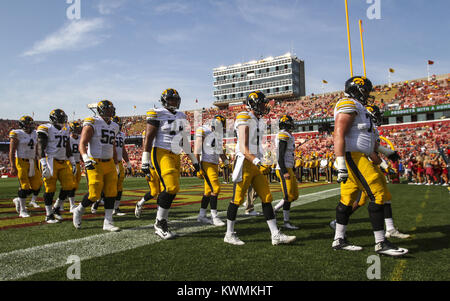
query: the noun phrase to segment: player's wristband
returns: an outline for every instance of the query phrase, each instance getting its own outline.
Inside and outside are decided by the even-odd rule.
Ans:
[[[255,158],[252,162],[255,166],[261,165],[261,160],[259,158]]]
[[[340,157],[336,157],[336,166],[338,170],[341,169],[347,169],[346,166],[345,162],[345,158],[342,156],[338,156]]]
[[[150,163],[150,152],[143,152],[142,157],[142,162],[145,163]]]

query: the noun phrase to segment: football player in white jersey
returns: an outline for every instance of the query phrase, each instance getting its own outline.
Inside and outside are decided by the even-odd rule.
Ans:
[[[18,175],[19,184],[18,197],[13,200],[16,210],[20,217],[26,218],[30,216],[26,208],[26,198],[32,193],[34,198],[30,202],[31,205],[39,207],[36,202],[36,198],[42,184],[41,176],[36,159],[36,147],[37,137],[34,120],[29,116],[22,116],[19,121],[19,125],[20,129],[11,130],[9,134],[10,140],[10,148],[9,155],[11,170],[11,175]]]
[[[227,231],[224,238],[224,242],[235,245],[244,245],[243,241],[239,239],[234,230],[238,208],[243,202],[250,185],[252,186],[262,201],[262,210],[270,230],[273,245],[292,243],[297,238],[294,236],[288,236],[284,234],[278,229],[274,212],[271,204],[273,200],[266,174],[267,176],[269,169],[261,163],[264,152],[262,145],[262,139],[266,124],[261,118],[269,112],[270,108],[264,94],[258,90],[248,95],[245,103],[248,107],[248,111],[241,112],[236,116],[235,129],[237,137],[235,167],[233,173],[233,196],[228,208],[227,215]]]
[[[104,203],[105,211],[105,216],[102,230],[114,232],[119,231],[119,227],[114,226],[112,214],[114,209],[114,203],[117,196],[117,189],[118,173],[116,167],[116,157],[115,138],[119,131],[119,126],[111,120],[115,113],[115,109],[112,103],[108,100],[102,100],[97,105],[97,112],[99,116],[89,117],[84,120],[83,125],[80,142],[80,153],[84,162],[88,180],[88,193],[84,196],[82,201],[79,206],[74,209],[73,214],[73,223],[76,229],[81,229],[82,216],[87,208],[94,202],[100,199],[102,191],[106,197]]]
[[[373,163],[369,160],[369,156],[375,154],[380,148],[372,120],[365,106],[370,97],[372,89],[372,83],[366,77],[356,76],[346,81],[345,88],[345,93],[349,96],[338,101],[334,110],[335,129],[334,134],[334,148],[336,156],[336,162],[338,173],[337,181],[341,184],[341,198],[336,210],[336,229],[332,249],[339,250],[359,251],[363,248],[351,244],[347,241],[345,233],[353,205],[360,191],[364,191],[370,199],[368,207],[369,215],[375,238],[375,252],[390,256],[401,256],[408,253],[407,249],[396,247],[386,239],[384,228],[384,210],[385,202],[389,200],[389,193],[381,175],[377,171]]]
[[[390,239],[390,237],[403,239],[410,238],[410,235],[402,233],[394,226],[394,219],[393,221],[391,202],[392,197],[386,185],[387,195],[387,200],[384,206],[384,219],[386,228],[385,237]],[[377,172],[381,174],[384,184],[387,185],[386,179],[384,175],[382,170],[387,170],[388,166],[386,162],[375,153],[370,156],[371,161],[375,165]],[[374,105],[368,105],[366,107],[370,114],[374,124],[378,126],[381,125],[382,118],[381,113],[378,107]],[[352,206],[352,210],[349,216],[353,214],[359,208],[366,204],[368,198],[366,193],[364,191],[360,191],[355,201]],[[380,147],[381,150],[388,155],[391,160],[395,161],[399,159],[398,153],[397,152]],[[336,220],[334,220],[330,222],[330,226],[334,231],[336,228]],[[374,128],[376,136],[379,137],[378,129]],[[381,139],[377,138],[378,142]]]
[[[183,112],[178,111],[181,101],[179,94],[175,89],[166,89],[162,94],[160,100],[164,108],[158,109],[153,109],[147,112],[147,120],[146,133],[143,144],[142,167],[143,174],[150,175],[150,168],[155,168],[164,190],[159,193],[157,201],[158,205],[156,220],[154,225],[155,233],[163,239],[175,238],[175,234],[169,230],[167,221],[170,207],[180,188],[179,177],[180,179],[180,154],[182,150],[189,155],[196,171],[199,172],[199,165],[196,159],[192,154],[187,137],[190,133],[187,133],[188,127],[186,116]]]
[[[45,189],[44,198],[46,213],[46,223],[55,223],[63,219],[60,213],[60,208],[62,208],[65,200],[73,188],[73,176],[77,171],[76,164],[70,148],[70,135],[69,128],[67,124],[67,116],[63,110],[59,109],[52,110],[49,117],[50,123],[40,125],[37,130],[38,138],[38,156],[40,159],[40,165],[44,182]],[[56,190],[56,183],[58,179],[62,187],[58,197],[52,209],[53,198]]]
[[[293,169],[294,165],[295,139],[292,133],[295,127],[294,122],[291,116],[284,114],[279,121],[279,126],[280,132],[277,134],[276,145],[278,160],[276,168],[276,173],[280,181],[283,194],[283,199],[274,207],[275,213],[283,206],[284,228],[294,230],[300,229],[290,223],[290,208],[292,202],[298,199],[299,193],[297,180]]]
[[[123,125],[120,116],[113,116],[112,121],[119,125],[119,132],[116,136],[115,140],[116,142],[117,166],[119,176],[118,179],[117,196],[114,204],[114,208],[113,215],[122,216],[126,215],[126,213],[122,212],[119,207],[123,191],[123,184],[125,177],[125,170],[123,166],[122,159],[127,165],[127,172],[131,174],[131,163],[128,157],[127,151],[124,147],[125,139],[125,133],[121,131]],[[94,203],[91,208],[91,213],[95,214],[100,203],[104,203],[104,193],[102,193],[102,198]]]
[[[226,224],[217,216],[217,202],[220,191],[219,172],[219,156],[225,166],[229,164],[224,153],[223,142],[223,134],[226,128],[225,126],[226,119],[221,115],[216,115],[212,120],[210,125],[205,125],[200,127],[196,130],[196,134],[194,149],[195,149],[194,153],[198,162],[200,162],[200,170],[196,175],[204,179],[204,193],[202,198],[200,211],[197,220],[203,223],[212,224],[218,226],[223,226]],[[211,206],[211,219],[206,217],[206,211],[209,203]]]
[[[71,130],[70,139],[70,144],[73,156],[77,167],[77,171],[73,178],[73,182],[74,188],[70,192],[68,196],[70,204],[70,212],[73,213],[73,211],[76,207],[75,200],[75,194],[77,189],[78,189],[81,178],[81,165],[80,167],[81,156],[79,150],[80,137],[82,129],[81,123],[77,121],[73,121],[75,122],[70,123],[70,132]]]

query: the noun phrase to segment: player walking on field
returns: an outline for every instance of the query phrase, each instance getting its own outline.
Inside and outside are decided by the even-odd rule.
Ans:
[[[345,85],[345,91],[351,98],[343,98],[337,102],[334,112],[335,127],[334,138],[334,148],[336,156],[336,162],[338,173],[337,181],[341,184],[341,198],[336,210],[336,230],[332,247],[336,250],[340,249],[354,251],[362,250],[359,246],[351,245],[347,240],[345,233],[352,207],[360,191],[364,191],[370,199],[368,207],[369,215],[375,238],[375,252],[391,256],[399,256],[409,253],[407,249],[396,247],[385,238],[384,224],[385,212],[385,204],[389,199],[390,194],[383,180],[382,176],[376,169],[373,163],[369,160],[369,156],[381,150],[377,141],[378,136],[369,113],[365,107],[372,91],[372,83],[365,77],[356,76],[349,79]]]
[[[272,241],[273,245],[292,243],[297,238],[294,236],[288,236],[284,234],[278,229],[274,212],[271,204],[273,200],[266,175],[269,171],[267,167],[263,166],[261,160],[263,156],[264,152],[262,148],[262,139],[266,124],[265,122],[260,122],[260,118],[269,113],[270,109],[267,100],[262,92],[257,91],[249,94],[246,100],[249,111],[240,112],[236,117],[235,128],[237,136],[235,167],[233,173],[233,196],[228,208],[227,215],[227,231],[224,238],[224,242],[235,245],[242,245],[245,243],[239,239],[234,230],[238,208],[243,202],[250,185],[252,185],[262,202],[262,209],[271,233]]]
[[[119,227],[114,226],[113,219],[114,202],[117,196],[117,189],[118,173],[116,167],[116,148],[115,138],[119,131],[119,125],[112,121],[112,117],[115,116],[115,109],[112,103],[107,100],[102,100],[97,105],[97,111],[99,116],[89,117],[84,120],[80,143],[80,153],[83,159],[86,169],[88,184],[88,194],[86,194],[80,204],[73,212],[73,223],[76,229],[81,229],[82,216],[87,208],[94,202],[100,199],[102,192],[104,192],[105,198],[104,204],[105,210],[105,214],[103,226],[103,230],[113,232],[120,231]]]

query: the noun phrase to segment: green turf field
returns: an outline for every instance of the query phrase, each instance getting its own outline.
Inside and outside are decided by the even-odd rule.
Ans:
[[[336,184],[302,184],[300,191],[301,198],[294,203],[291,212],[291,221],[301,229],[294,231],[283,231],[298,238],[292,246],[272,246],[269,231],[264,217],[248,217],[239,212],[235,230],[246,245],[234,246],[223,243],[225,227],[204,226],[196,221],[202,190],[202,182],[196,178],[183,178],[181,190],[169,214],[170,226],[180,236],[173,240],[163,241],[154,234],[152,224],[155,218],[155,199],[147,203],[141,220],[134,217],[134,203],[147,191],[144,179],[127,178],[124,184],[125,188],[122,207],[127,215],[115,218],[115,225],[121,227],[121,232],[107,233],[102,230],[103,218],[102,206],[97,214],[85,213],[81,230],[75,230],[66,203],[65,220],[59,224],[45,225],[44,208],[30,209],[31,217],[25,219],[17,217],[12,201],[16,195],[17,179],[0,179],[0,280],[67,280],[67,259],[71,254],[81,258],[81,280],[190,280],[237,280],[265,281],[280,280],[368,280],[367,271],[372,263],[367,257],[375,254],[373,250],[373,237],[366,207],[362,208],[351,217],[347,233],[350,241],[364,247],[362,252],[333,251],[331,245],[334,233],[328,226],[329,221],[334,219],[339,190]],[[450,204],[449,189],[439,186],[401,185],[389,185],[393,196],[393,212],[396,225],[402,231],[412,234],[412,238],[407,240],[391,239],[395,244],[410,249],[410,254],[402,258],[381,257],[381,280],[450,280],[450,224]],[[227,204],[232,192],[232,185],[223,185],[218,207],[221,217],[225,220]],[[281,197],[279,184],[271,184],[275,201]],[[77,197],[78,202],[87,188],[83,179]],[[281,227],[282,213],[278,213],[277,218]],[[43,205],[41,197],[38,204]]]

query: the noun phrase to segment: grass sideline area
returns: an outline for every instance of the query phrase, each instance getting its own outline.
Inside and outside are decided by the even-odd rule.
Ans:
[[[248,218],[240,210],[236,227],[237,234],[246,244],[242,246],[234,246],[223,243],[225,227],[204,226],[196,221],[203,189],[202,182],[196,178],[182,178],[180,193],[174,203],[169,215],[170,226],[181,236],[173,240],[163,241],[155,235],[152,227],[156,212],[156,201],[152,200],[147,203],[141,220],[134,217],[134,204],[146,192],[147,184],[143,178],[126,178],[121,208],[128,214],[122,217],[115,217],[115,224],[123,230],[117,233],[106,233],[102,230],[103,208],[99,208],[98,214],[85,213],[81,230],[75,230],[66,202],[63,223],[50,225],[44,223],[44,208],[36,209],[29,208],[32,217],[24,219],[17,217],[12,200],[17,194],[17,179],[0,179],[0,280],[67,280],[67,253],[81,257],[81,281],[101,280],[200,281],[236,281],[367,280],[368,257],[374,254],[374,240],[366,208],[362,208],[351,217],[347,234],[351,242],[365,247],[361,252],[334,251],[331,247],[333,232],[327,224],[335,217],[335,210],[339,197],[338,184],[305,183],[300,186],[300,199],[293,203],[290,220],[301,229],[293,231],[283,230],[288,234],[297,236],[297,241],[293,245],[272,247],[268,228],[263,216]],[[391,241],[410,250],[410,254],[401,258],[381,257],[381,280],[450,280],[450,265],[444,264],[450,256],[450,202],[449,191],[446,187],[406,185],[389,185],[393,198],[392,206],[395,224],[402,231],[413,235],[409,240],[392,239]],[[227,206],[232,194],[232,185],[223,184],[218,207],[221,217],[225,220]],[[279,183],[273,183],[271,189],[275,200],[282,198]],[[84,178],[77,194],[77,202],[87,190]],[[282,213],[277,213],[278,226],[282,227]],[[42,198],[37,202],[43,207]]]

